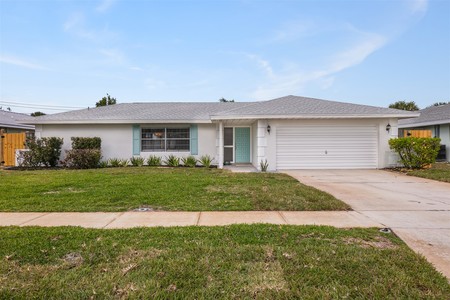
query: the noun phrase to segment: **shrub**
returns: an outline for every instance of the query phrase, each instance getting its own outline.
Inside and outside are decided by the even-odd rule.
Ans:
[[[192,155],[185,157],[181,158],[181,160],[184,166],[189,167],[195,167],[197,163],[197,159],[193,156]]]
[[[71,138],[72,142],[72,149],[101,149],[101,138],[97,137],[73,137]]]
[[[128,166],[129,161],[126,159],[112,158],[108,160],[108,165],[112,167],[124,167]]]
[[[267,159],[265,161],[261,160],[260,163],[260,167],[262,172],[266,172],[267,170],[269,165]]]
[[[85,169],[94,168],[98,167],[100,162],[101,156],[101,139],[98,137],[88,138],[90,137],[72,137],[72,150],[66,151],[66,158],[62,162],[64,167],[81,169]]]
[[[407,137],[403,138],[390,139],[389,142],[390,148],[400,155],[400,161],[406,168],[413,169],[423,168],[425,166],[435,162],[438,153],[440,148],[440,138],[424,138]]]
[[[98,165],[99,168],[106,168],[110,165],[108,165],[108,161],[100,161]]]
[[[129,158],[131,159],[129,160],[132,165],[132,166],[136,166],[140,167],[144,165],[145,159],[141,157],[131,157],[133,158]]]
[[[25,144],[30,151],[23,152],[23,165],[26,166],[35,167],[43,165],[47,167],[55,167],[58,163],[61,152],[61,148],[63,144],[63,139],[55,137],[50,137],[46,138],[36,139],[32,138],[28,139]]]
[[[98,167],[100,162],[101,156],[101,149],[74,149],[72,150],[66,151],[66,158],[62,162],[64,167],[80,169],[85,169],[94,168]]]
[[[147,161],[148,166],[160,166],[162,163],[162,159],[159,157],[155,155],[151,155],[147,160]]]
[[[171,154],[166,158],[165,163],[167,166],[174,167],[178,167],[180,164],[180,158],[175,156]]]
[[[204,167],[209,168],[211,167],[213,160],[209,155],[204,155],[200,157],[199,161]]]

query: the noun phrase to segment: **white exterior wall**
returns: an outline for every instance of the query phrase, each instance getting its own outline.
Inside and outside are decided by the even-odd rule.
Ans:
[[[62,157],[65,157],[65,150],[69,150],[72,148],[71,143],[71,137],[100,137],[102,141],[101,147],[103,160],[111,158],[128,158],[132,157],[132,124],[103,124],[99,125],[87,124],[85,125],[75,124],[73,125],[37,125],[35,133],[37,138],[46,137],[60,137],[64,139],[64,143],[62,149]]]
[[[133,135],[132,124],[92,124],[82,125],[78,124],[70,125],[49,125],[36,125],[36,138],[47,137],[60,137],[64,139],[64,143],[62,149],[62,159],[64,158],[65,150],[71,150],[71,137],[100,137],[102,141],[102,161],[111,158],[130,159],[133,155]],[[216,135],[216,131],[215,124],[198,124],[198,155],[194,155],[198,158],[203,155],[209,155],[216,159],[216,147],[215,143]],[[140,156],[146,158],[153,154],[163,158],[171,154],[181,157],[190,155],[190,152],[153,152],[140,152]],[[181,125],[167,125],[141,124],[141,128],[146,127],[162,127],[167,126],[176,127]],[[189,126],[187,123],[183,126]]]
[[[268,170],[271,171],[275,171],[277,166],[276,155],[276,147],[277,127],[282,126],[320,125],[355,125],[353,126],[368,124],[378,125],[378,168],[382,168],[396,164],[396,158],[392,153],[389,147],[388,141],[389,139],[397,136],[397,119],[327,119],[321,120],[316,119],[312,120],[268,120],[264,127],[261,121],[261,128],[263,127],[267,128],[267,124],[271,126],[271,134],[265,134],[265,138],[258,139],[258,141],[265,142],[267,146],[264,149],[264,158],[268,160],[269,165]],[[386,132],[386,126],[388,123],[392,126],[390,132]],[[258,149],[262,148],[258,143]]]

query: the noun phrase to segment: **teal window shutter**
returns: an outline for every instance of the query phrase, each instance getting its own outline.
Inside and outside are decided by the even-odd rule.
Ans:
[[[198,125],[196,124],[192,124],[190,127],[190,151],[192,155],[198,155]]]
[[[134,125],[132,126],[133,134],[133,155],[140,155],[141,146],[140,143],[140,125]]]

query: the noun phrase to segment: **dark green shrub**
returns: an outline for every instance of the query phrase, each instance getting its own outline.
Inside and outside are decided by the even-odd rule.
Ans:
[[[159,157],[155,155],[151,155],[147,160],[148,167],[149,166],[160,166],[162,164],[162,160],[161,157]]]
[[[440,138],[423,138],[407,137],[403,138],[390,139],[389,142],[390,148],[400,155],[400,161],[406,168],[413,169],[418,169],[435,162],[438,153],[440,148]]]
[[[129,160],[133,167],[134,166],[138,166],[140,167],[144,165],[145,159],[141,157],[131,157],[130,160]]]
[[[57,166],[61,152],[61,148],[63,144],[63,139],[55,137],[50,137],[46,138],[36,139],[33,138],[27,139],[26,144],[25,142],[26,148],[30,150],[23,153],[23,166],[34,167],[41,166],[43,165],[47,167],[53,167]]]
[[[99,168],[107,168],[108,166],[108,161],[100,161],[98,165]]]
[[[175,156],[171,154],[166,158],[165,163],[167,166],[174,167],[178,167],[180,164],[180,158]]]
[[[213,162],[213,158],[210,158],[212,157],[208,155],[204,155],[200,157],[199,161],[204,167],[209,168],[210,168]]]
[[[192,155],[185,157],[181,158],[181,160],[184,166],[189,167],[195,167],[197,163],[197,159],[193,156]]]
[[[73,137],[71,138],[72,142],[72,149],[101,149],[101,138],[97,137]]]
[[[62,162],[63,166],[69,168],[84,169],[95,168],[99,167],[101,156],[101,149],[74,149],[72,150],[66,151],[66,158]]]
[[[66,158],[62,162],[63,166],[70,168],[82,169],[97,168],[99,165],[101,157],[101,139],[98,137],[88,138],[90,137],[72,137],[72,150],[66,151]]]

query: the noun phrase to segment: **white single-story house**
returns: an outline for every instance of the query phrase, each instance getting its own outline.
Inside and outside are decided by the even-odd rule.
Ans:
[[[294,96],[288,96],[271,100],[255,102],[177,103],[126,103],[54,114],[34,118],[32,122],[36,127],[36,137],[64,137],[63,151],[71,148],[71,137],[101,137],[103,158],[129,158],[133,156],[147,157],[153,155],[164,157],[173,154],[180,156],[194,155],[196,158],[206,154],[212,156],[221,169],[225,163],[238,164],[251,164],[259,169],[261,161],[268,160],[268,170],[291,169],[332,169],[383,168],[398,163],[389,148],[388,140],[397,136],[398,119],[416,117],[418,113],[392,109]]]
[[[441,140],[441,144],[445,145],[446,151],[446,160],[450,162],[450,103],[445,105],[435,106],[429,107],[419,111],[420,115],[419,117],[399,120],[399,131],[410,130],[431,130],[433,137],[439,137]]]

